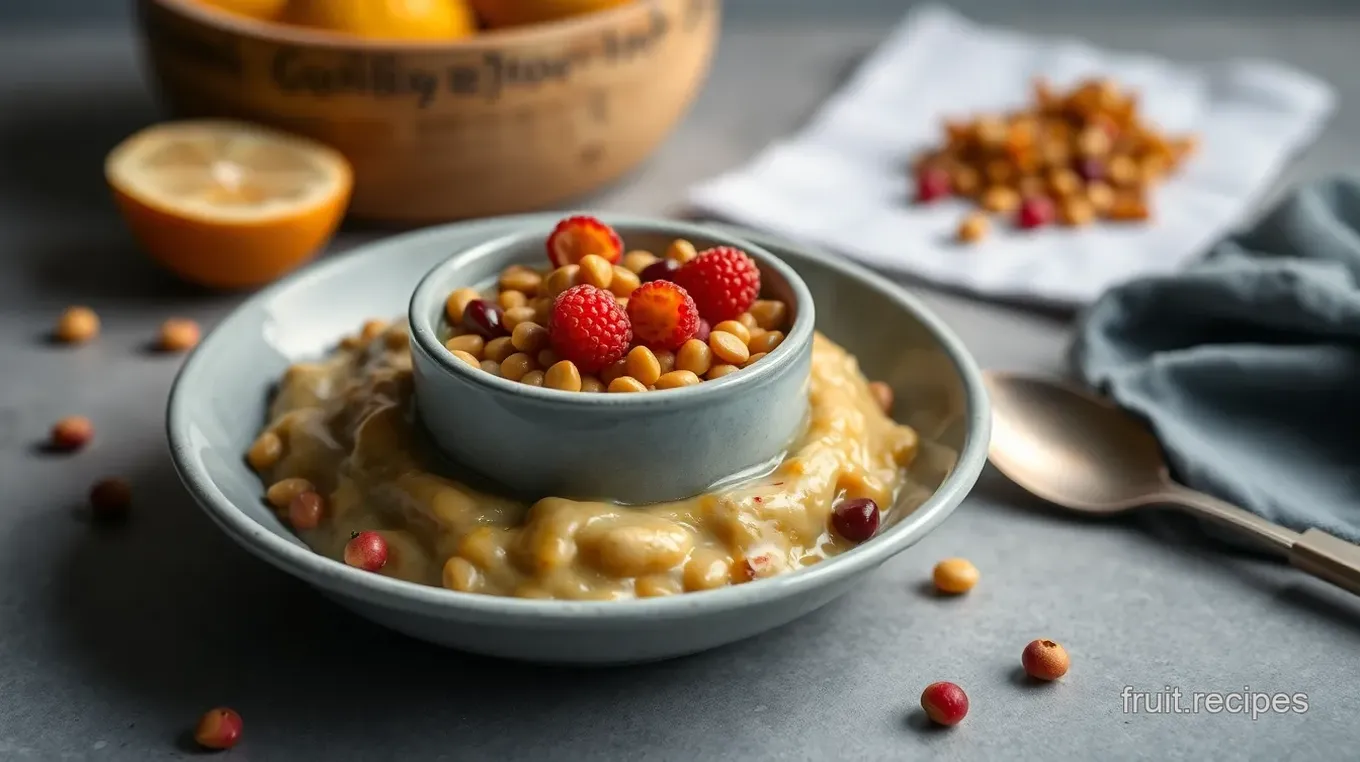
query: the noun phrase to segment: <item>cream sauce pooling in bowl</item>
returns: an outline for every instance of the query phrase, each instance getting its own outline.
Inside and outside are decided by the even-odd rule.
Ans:
[[[309,480],[326,499],[321,524],[298,533],[318,553],[339,560],[353,532],[380,530],[391,548],[383,575],[466,592],[523,597],[591,600],[665,595],[737,584],[810,565],[851,547],[829,529],[832,506],[845,498],[872,497],[889,517],[919,444],[916,431],[892,421],[877,405],[854,358],[820,333],[814,338],[808,429],[771,475],[682,501],[637,507],[545,497],[531,505],[481,491],[437,473],[426,443],[412,423],[410,358],[404,326],[384,330],[374,323],[320,362],[293,365],[282,378],[263,437],[273,433],[282,445],[274,456],[255,463],[267,486],[292,477]],[[468,437],[495,436],[494,432],[468,432]]]

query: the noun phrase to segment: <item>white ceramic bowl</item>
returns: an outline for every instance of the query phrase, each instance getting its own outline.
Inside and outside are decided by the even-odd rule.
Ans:
[[[915,427],[924,441],[911,476],[925,489],[892,512],[893,520],[874,539],[832,559],[792,573],[732,587],[660,598],[604,602],[535,600],[474,595],[404,582],[354,569],[310,551],[262,502],[263,486],[242,457],[264,422],[266,401],[277,379],[292,362],[321,354],[370,316],[401,316],[420,277],[450,253],[499,236],[548,223],[549,215],[533,215],[446,226],[404,235],[316,265],[252,297],[205,338],[184,365],[171,393],[167,425],[173,460],[186,486],[213,520],[249,551],[315,587],[365,617],[418,638],[474,652],[535,661],[586,664],[643,662],[696,652],[752,636],[811,612],[848,590],[874,569],[924,536],[964,499],[985,465],[990,416],[978,369],[957,338],[912,297],[877,276],[838,260],[759,236],[747,236],[776,254],[802,277],[817,304],[817,328],[858,355],[867,376],[889,382],[896,394],[898,419]]]

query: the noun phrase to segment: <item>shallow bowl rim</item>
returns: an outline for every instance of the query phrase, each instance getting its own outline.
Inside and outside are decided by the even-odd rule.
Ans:
[[[522,245],[532,245],[539,232],[523,230],[488,240],[451,255],[429,270],[414,289],[408,310],[412,344],[446,376],[455,376],[487,392],[542,404],[558,404],[589,409],[632,410],[642,413],[661,407],[701,405],[721,394],[728,398],[785,370],[811,347],[816,310],[810,291],[797,272],[771,252],[717,229],[673,220],[657,220],[650,226],[625,225],[620,216],[605,214],[598,218],[615,228],[644,227],[643,233],[678,238],[716,237],[724,245],[736,245],[782,277],[793,295],[795,320],[782,342],[762,360],[720,378],[690,386],[637,394],[586,394],[516,383],[469,366],[456,358],[438,339],[438,321],[432,321],[428,312],[447,298],[434,290],[450,272],[479,258],[497,258]]]
[[[912,513],[869,542],[809,567],[740,585],[663,597],[602,601],[541,600],[471,594],[391,578],[352,568],[288,539],[250,517],[224,494],[196,454],[192,411],[199,402],[188,392],[202,365],[226,335],[258,321],[256,313],[281,294],[371,257],[377,258],[418,242],[438,240],[453,234],[521,229],[554,218],[552,214],[498,216],[478,221],[447,224],[390,237],[314,264],[254,294],[214,327],[186,359],[174,381],[167,405],[166,428],[174,467],[187,490],[216,524],[251,553],[322,590],[378,607],[456,621],[515,620],[534,627],[579,628],[597,626],[602,621],[621,624],[684,619],[699,615],[712,615],[799,596],[870,571],[917,542],[954,510],[976,483],[985,464],[991,424],[990,408],[979,368],[959,338],[915,296],[861,266],[791,243],[785,247],[802,257],[864,283],[901,305],[932,335],[958,371],[965,390],[966,423],[965,440],[954,467],[937,489]],[[632,217],[638,224],[656,221],[642,217]]]

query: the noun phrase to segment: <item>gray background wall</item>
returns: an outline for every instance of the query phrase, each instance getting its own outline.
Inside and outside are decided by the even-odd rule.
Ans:
[[[1160,12],[1200,16],[1249,14],[1286,16],[1301,13],[1311,14],[1360,10],[1360,0],[959,0],[950,4],[964,13],[978,17],[1023,15],[1027,10],[1042,11],[1047,14],[1066,12],[1108,15],[1112,17]],[[91,26],[127,23],[133,0],[0,0],[0,25],[48,25],[53,24]],[[861,16],[895,17],[914,4],[909,0],[728,0],[728,13],[731,18],[779,19],[795,16],[850,14]]]

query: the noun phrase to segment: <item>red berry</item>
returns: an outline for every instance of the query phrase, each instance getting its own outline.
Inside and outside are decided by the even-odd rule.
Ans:
[[[680,269],[681,265],[678,261],[668,258],[664,258],[644,268],[639,275],[640,280],[644,283],[660,280],[671,280],[674,272]]]
[[[231,748],[238,743],[243,729],[242,717],[230,708],[220,707],[209,711],[200,718],[194,733],[195,741],[204,748],[215,750],[223,750]]]
[[[594,254],[602,257],[612,264],[618,264],[623,252],[623,242],[615,230],[595,217],[587,216],[573,216],[560,221],[548,238],[546,244],[548,257],[555,268],[578,263],[587,255]]]
[[[630,294],[627,312],[636,341],[654,349],[675,350],[695,335],[699,322],[698,310],[692,299],[684,289],[670,281],[658,280],[643,284]]]
[[[956,725],[963,720],[969,710],[969,701],[962,688],[951,682],[935,682],[926,687],[921,696],[921,705],[931,720],[941,725],[950,726]]]
[[[595,373],[621,358],[628,350],[632,340],[632,328],[627,314],[610,292],[591,285],[583,284],[572,287],[558,296],[554,303],[548,327],[552,349],[561,359],[570,360],[583,373]]]
[[[368,571],[375,572],[384,567],[388,559],[388,545],[384,537],[376,531],[356,532],[345,546],[343,555],[344,561],[347,565]]]
[[[503,313],[499,307],[485,300],[477,299],[468,303],[464,310],[462,324],[467,330],[480,335],[489,340],[498,337],[508,335],[503,324]]]
[[[868,498],[858,498],[843,501],[833,508],[832,523],[837,533],[846,539],[858,543],[863,542],[871,538],[879,528],[881,516],[880,510],[875,501]]]
[[[952,183],[948,172],[938,167],[931,167],[923,170],[916,176],[917,186],[916,198],[918,202],[927,203],[950,195]]]
[[[702,317],[712,323],[738,318],[759,296],[761,285],[760,271],[754,260],[740,250],[732,247],[717,247],[703,252],[675,272],[672,280],[686,290],[694,301]]]
[[[1054,220],[1056,209],[1052,201],[1047,196],[1031,196],[1023,200],[1018,213],[1017,223],[1020,227],[1026,229],[1034,229],[1050,223]]]

